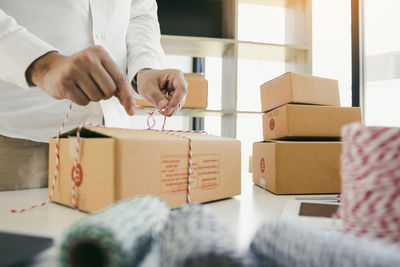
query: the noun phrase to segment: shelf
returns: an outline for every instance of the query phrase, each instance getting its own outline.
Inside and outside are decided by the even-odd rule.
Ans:
[[[239,110],[238,109],[237,114],[246,114],[257,115],[261,115],[264,113],[260,111],[249,111]]]
[[[234,112],[236,111],[224,110],[215,110],[197,109],[193,109],[185,108],[187,109],[182,109],[175,115],[180,115],[196,117],[213,116],[222,116],[232,114],[236,113]],[[144,110],[140,109],[137,109],[136,112],[137,115],[148,115],[148,112],[152,112],[155,111],[155,108],[145,108]],[[158,116],[160,115],[157,111],[154,116]]]
[[[261,115],[264,113],[257,111],[252,111],[236,110],[238,111],[230,110],[217,110],[197,109],[193,109],[185,108],[187,109],[182,109],[175,115],[181,115],[186,116],[188,115],[194,117],[215,116],[221,116],[235,114],[248,114]],[[138,109],[136,110],[136,114],[139,115],[148,115],[148,112],[152,112],[156,109],[152,108],[145,108],[144,110]],[[154,116],[160,116],[160,114],[156,112]]]
[[[286,62],[288,61],[292,61],[300,56],[304,56],[309,50],[309,48],[305,46],[291,45],[280,44],[264,43],[243,41],[239,41],[238,52],[239,59],[240,58],[257,59],[271,61],[282,61]]]
[[[178,0],[174,1],[162,0],[156,0],[161,4],[158,11],[161,29],[161,43],[166,54],[191,57],[222,57],[221,72],[221,106],[214,110],[206,109],[182,109],[177,115],[184,118],[187,127],[191,128],[192,117],[202,117],[215,116],[221,118],[221,135],[235,138],[237,134],[237,117],[245,115],[257,117],[262,116],[261,112],[255,111],[237,110],[238,104],[238,72],[242,71],[238,66],[240,59],[249,59],[279,62],[284,70],[312,74],[312,0],[208,0],[196,1]],[[238,39],[239,14],[240,8],[248,4],[256,9],[263,8],[281,12],[284,18],[279,22],[284,30],[284,41],[288,44],[267,43],[261,40],[255,41]],[[142,117],[147,116],[147,112],[156,110],[148,107],[147,111],[138,109],[137,114]],[[156,112],[157,120],[161,120],[160,115]],[[265,29],[256,29],[263,32]],[[214,88],[214,84],[210,89]]]
[[[283,7],[288,6],[286,5],[292,1],[296,1],[294,0],[239,0],[239,4],[243,3],[246,4],[264,5],[269,6],[274,6]]]
[[[230,111],[224,110],[226,111],[218,110],[198,110],[200,109],[194,110],[190,110],[187,109],[179,111],[184,113],[186,112],[190,112],[191,116],[195,117],[214,116],[219,116],[230,115],[235,113],[235,111]]]
[[[215,38],[201,37],[182,36],[168,35],[161,35],[161,42],[166,54],[175,55],[189,56],[194,57],[222,57],[227,50],[236,43],[234,39]]]

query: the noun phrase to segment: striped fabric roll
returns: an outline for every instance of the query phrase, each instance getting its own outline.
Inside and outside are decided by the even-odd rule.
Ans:
[[[386,238],[395,241],[400,241],[400,128],[372,127],[366,127],[359,123],[354,123],[345,126],[342,130],[342,139],[344,143],[341,159],[342,191],[341,200],[342,204],[338,211],[338,215],[343,219],[343,224],[346,230],[358,234],[368,235],[373,237]]]
[[[143,259],[150,250],[154,242],[158,240],[160,232],[162,231],[170,211],[166,203],[158,198],[153,196],[140,196],[118,202],[102,211],[92,214],[78,222],[69,229],[61,245],[59,253],[60,266],[110,266],[115,267],[134,266],[138,266]]]

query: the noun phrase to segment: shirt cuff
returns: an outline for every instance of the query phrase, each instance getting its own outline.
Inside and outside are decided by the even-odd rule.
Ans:
[[[0,50],[2,61],[2,65],[7,67],[1,68],[1,78],[9,82],[17,85],[25,89],[29,89],[30,87],[26,79],[25,73],[28,68],[35,60],[49,52],[54,51],[58,51],[57,49],[29,32],[23,28],[18,31],[5,37],[0,44]]]

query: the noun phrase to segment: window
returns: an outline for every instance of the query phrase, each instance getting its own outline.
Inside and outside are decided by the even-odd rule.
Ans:
[[[364,72],[364,101],[365,121],[367,125],[390,126],[400,126],[400,107],[399,103],[400,95],[400,37],[398,33],[398,25],[400,25],[400,18],[399,14],[400,8],[400,2],[396,0],[383,0],[379,1],[363,1],[364,20],[364,38],[363,42],[364,52],[364,64],[363,68]]]

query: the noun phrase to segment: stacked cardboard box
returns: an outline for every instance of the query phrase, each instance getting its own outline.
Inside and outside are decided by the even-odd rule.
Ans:
[[[287,73],[261,85],[261,100],[263,116],[263,133],[264,141],[253,143],[253,162],[252,166],[254,183],[276,194],[302,194],[325,193],[339,193],[341,189],[339,172],[341,147],[340,136],[340,130],[343,125],[357,121],[361,121],[361,113],[360,108],[340,107],[338,82],[334,80],[293,73]]]

